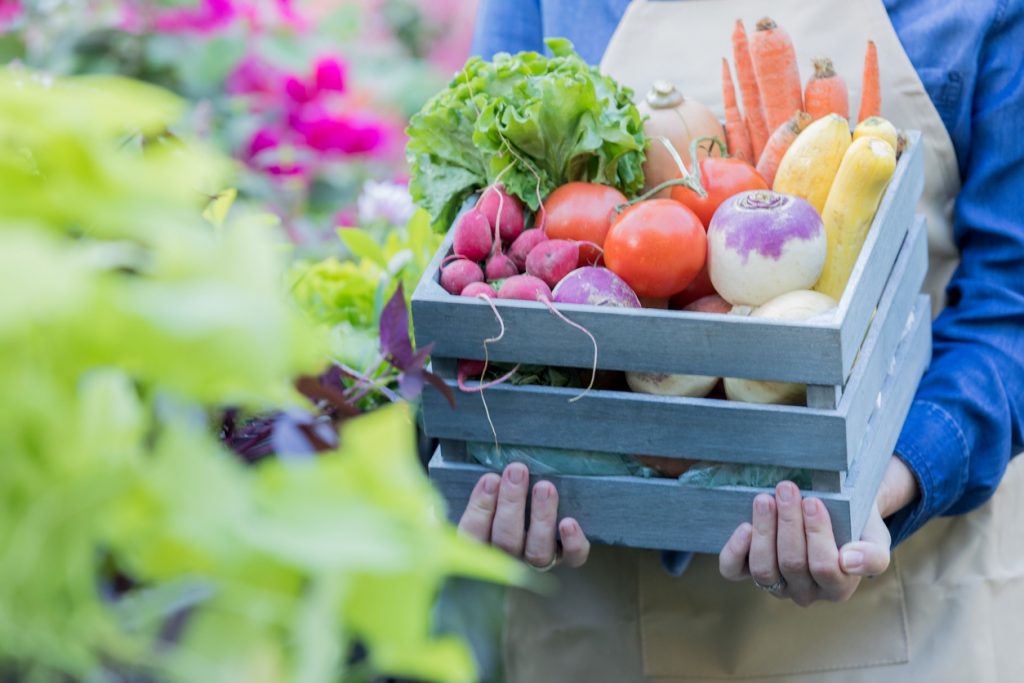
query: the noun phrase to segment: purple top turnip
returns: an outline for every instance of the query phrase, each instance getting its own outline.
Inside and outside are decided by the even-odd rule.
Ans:
[[[758,306],[786,292],[813,287],[821,274],[826,256],[827,242],[823,222],[815,209],[805,199],[764,190],[757,190],[738,194],[724,202],[715,213],[708,228],[708,265],[710,278],[715,289],[725,300],[734,305]]]
[[[587,266],[574,270],[562,279],[553,291],[553,300],[557,303],[579,304],[634,308],[640,308],[641,304],[636,294],[624,280],[607,268]]]

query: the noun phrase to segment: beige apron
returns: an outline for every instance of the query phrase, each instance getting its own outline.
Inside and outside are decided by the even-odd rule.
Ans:
[[[840,683],[887,681],[1024,681],[1024,594],[1024,546],[1017,534],[1024,516],[1024,464],[1015,457],[994,500],[966,516],[933,520],[895,551],[892,569],[874,580],[864,580],[854,597],[845,604],[819,603],[805,610],[757,591],[752,584],[733,584],[719,577],[716,556],[698,555],[682,577],[667,575],[654,552],[596,546],[586,567],[580,570],[557,570],[562,586],[555,597],[512,592],[507,602],[506,673],[509,683],[730,680]],[[869,38],[876,42],[881,67],[883,114],[901,128],[921,130],[925,141],[926,186],[919,209],[929,220],[930,271],[925,286],[939,310],[944,302],[943,290],[958,262],[952,231],[952,205],[961,185],[955,152],[946,129],[900,43],[881,0],[783,0],[768,2],[749,0],[633,0],[607,48],[601,68],[642,95],[656,78],[669,78],[686,94],[710,105],[721,118],[720,58],[731,55],[730,35],[736,18],[742,18],[749,30],[766,12],[791,34],[805,78],[813,56],[830,55],[850,87],[852,111],[857,111],[864,46]]]

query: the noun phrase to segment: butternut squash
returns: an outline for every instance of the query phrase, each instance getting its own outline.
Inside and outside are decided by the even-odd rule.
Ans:
[[[799,135],[786,152],[781,162],[773,184],[773,191],[797,196],[807,200],[821,215],[830,190],[844,156],[851,143],[851,136],[847,119],[834,113],[823,117],[812,123]]]
[[[854,130],[853,139],[858,139],[862,137],[878,137],[883,139],[888,142],[896,150],[898,150],[898,131],[892,123],[881,117],[869,117],[859,123]]]
[[[871,225],[885,190],[894,172],[896,164],[895,149],[884,139],[876,137],[862,137],[852,142],[843,159],[825,204],[822,216],[827,236],[827,252],[823,272],[814,289],[839,301],[842,295]]]

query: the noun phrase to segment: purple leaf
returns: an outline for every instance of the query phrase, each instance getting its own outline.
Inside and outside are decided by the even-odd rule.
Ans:
[[[447,400],[453,410],[456,408],[455,395],[451,388],[445,383],[441,377],[432,372],[424,370],[422,374],[425,381],[429,383],[437,389]]]
[[[399,392],[404,399],[409,400],[413,400],[421,394],[425,382],[422,371],[414,371],[410,372],[404,372],[399,375],[398,383],[399,387]]]
[[[415,360],[412,345],[410,339],[408,321],[408,311],[404,297],[403,288],[400,282],[395,292],[382,311],[380,319],[380,346],[382,354],[387,357],[393,366],[402,371],[408,370]]]

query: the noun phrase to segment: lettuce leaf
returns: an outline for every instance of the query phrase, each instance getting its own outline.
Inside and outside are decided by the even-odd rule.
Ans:
[[[613,185],[629,196],[643,188],[642,166],[648,141],[642,130],[642,118],[632,101],[633,93],[582,60],[567,39],[547,39],[552,58],[533,52],[496,55],[492,63],[472,57],[445,90],[431,99],[409,124],[407,154],[411,169],[410,189],[416,202],[430,213],[435,228],[447,229],[463,201],[475,191],[497,181],[535,211],[541,198],[566,182],[585,181]]]

